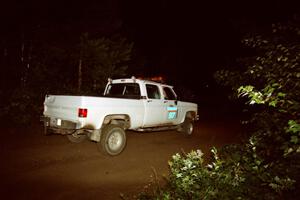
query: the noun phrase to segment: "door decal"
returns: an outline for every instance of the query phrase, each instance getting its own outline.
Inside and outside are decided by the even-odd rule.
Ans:
[[[177,111],[178,111],[177,107],[173,106],[169,106],[167,107],[168,115],[168,119],[173,120],[171,119],[176,119],[177,117]]]

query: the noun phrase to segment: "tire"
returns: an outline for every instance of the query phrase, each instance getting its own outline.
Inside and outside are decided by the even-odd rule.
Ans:
[[[181,127],[181,133],[182,131],[185,135],[189,136],[192,135],[192,134],[194,130],[194,123],[192,119],[186,118]]]
[[[114,156],[119,155],[124,149],[126,145],[126,134],[123,128],[118,125],[110,124],[103,128],[101,135],[101,138],[99,143],[97,143],[98,149],[107,155]]]
[[[72,134],[68,134],[67,136],[68,140],[72,142],[73,143],[80,143],[84,141],[85,139],[86,141],[87,135],[79,134],[76,133],[76,132]]]
[[[49,126],[45,126],[44,124],[43,130],[43,134],[46,136],[52,135],[53,133],[53,132]]]
[[[43,132],[44,135],[46,136],[50,134],[49,131],[49,130],[48,126],[44,125]]]

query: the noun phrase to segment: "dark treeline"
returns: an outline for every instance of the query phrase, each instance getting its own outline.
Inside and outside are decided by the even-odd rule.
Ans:
[[[29,30],[28,29],[18,28],[10,36],[9,34],[2,36],[0,60],[1,72],[1,86],[0,90],[1,100],[1,117],[8,121],[20,123],[26,123],[31,119],[30,115],[37,117],[41,112],[43,99],[46,94],[90,94],[97,95],[101,93],[108,77],[116,77],[125,76],[128,69],[127,65],[131,58],[133,44],[119,34],[106,35],[104,34],[93,34],[85,33],[72,35],[72,37],[67,37],[67,34],[62,33],[59,39],[53,36],[47,31],[43,31],[36,27],[35,31]]]

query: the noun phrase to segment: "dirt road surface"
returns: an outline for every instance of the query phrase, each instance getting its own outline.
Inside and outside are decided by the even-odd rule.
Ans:
[[[138,194],[153,178],[152,177],[154,168],[160,178],[164,175],[168,175],[168,166],[167,162],[172,155],[183,150],[187,152],[193,149],[200,149],[207,155],[211,146],[219,146],[238,141],[237,133],[239,133],[238,122],[225,120],[217,122],[197,122],[194,134],[190,138],[173,131],[143,133],[127,132],[127,145],[124,151],[121,155],[113,157],[104,156],[98,152],[96,144],[87,140],[79,144],[70,143],[65,136],[56,135],[44,136],[41,127],[37,125],[27,129],[16,129],[2,130],[0,152],[1,159],[0,172],[1,179],[0,196],[1,199],[96,199],[112,200],[119,199],[121,194],[130,199],[134,194]]]

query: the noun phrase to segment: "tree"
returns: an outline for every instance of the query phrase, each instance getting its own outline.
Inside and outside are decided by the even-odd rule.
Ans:
[[[128,61],[130,61],[133,44],[129,42],[124,38],[120,36],[116,36],[109,38],[103,37],[95,39],[90,39],[88,34],[84,34],[81,38],[79,59],[78,66],[78,89],[82,93],[91,93],[99,92],[99,89],[104,87],[108,77],[121,77],[126,75],[127,65]]]
[[[283,24],[272,24],[272,33],[265,35],[253,35],[243,40],[244,44],[249,47],[254,48],[257,55],[243,59],[245,71],[237,72],[222,71],[218,72],[218,77],[224,84],[231,85],[232,89],[239,92],[235,93],[241,97],[249,97],[248,104],[252,105],[254,113],[253,117],[247,122],[253,127],[252,131],[260,140],[260,145],[270,148],[269,141],[272,141],[275,150],[281,151],[283,148],[285,152],[284,154],[286,157],[289,153],[300,151],[298,140],[299,134],[299,130],[297,131],[300,121],[300,68],[299,64],[300,58],[300,36],[299,21]],[[284,145],[279,148],[274,145],[274,141],[278,145]],[[272,159],[275,159],[276,155],[272,155]]]
[[[32,40],[28,46],[28,54],[22,47],[21,52],[22,70],[18,69],[19,75],[17,77],[21,83],[13,87],[9,87],[5,100],[5,106],[0,108],[0,118],[5,119],[14,124],[27,124],[31,122],[33,118],[38,119],[41,114],[43,101],[46,94],[95,94],[99,95],[99,89],[104,87],[108,77],[125,76],[127,68],[127,63],[130,59],[133,44],[126,41],[126,39],[120,36],[116,36],[109,38],[101,37],[103,38],[90,39],[87,34],[82,36],[79,48],[68,48],[73,45],[66,43],[60,43],[56,41]],[[81,91],[78,91],[77,83],[82,84]],[[75,66],[79,63],[76,61],[79,61],[81,69],[77,70]],[[82,72],[80,77],[77,76],[78,71]],[[4,94],[1,90],[0,95]]]

